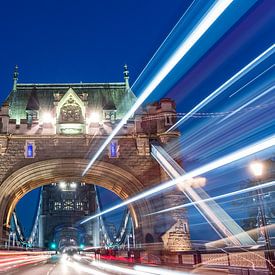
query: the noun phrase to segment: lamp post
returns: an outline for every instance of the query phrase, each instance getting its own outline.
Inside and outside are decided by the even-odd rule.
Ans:
[[[267,261],[267,265],[272,274],[275,274],[274,257],[273,252],[271,249],[269,234],[267,226],[265,211],[263,197],[263,192],[261,188],[260,188],[258,189],[257,190],[257,196],[259,205],[258,206],[258,210],[260,217],[261,221],[259,222],[262,223],[258,225],[263,231],[265,242],[266,257]],[[254,161],[250,163],[249,167],[256,180],[255,184],[261,184],[261,179],[264,174],[265,170],[265,166],[263,162],[261,161]]]

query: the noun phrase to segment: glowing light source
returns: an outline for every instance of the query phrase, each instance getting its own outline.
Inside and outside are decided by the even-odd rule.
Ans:
[[[71,182],[73,183],[70,183],[70,187],[73,189],[76,189],[77,185],[75,182]]]
[[[66,182],[62,181],[59,183],[59,187],[62,189],[65,189],[67,185]]]
[[[263,162],[259,161],[252,161],[254,162],[250,163],[249,167],[251,172],[252,172],[254,176],[259,177],[263,175],[264,167],[264,166]]]
[[[269,148],[275,145],[275,135],[274,135],[255,143],[244,148],[234,152],[224,157],[218,159],[210,163],[198,168],[191,171],[171,181],[166,182],[148,190],[131,198],[124,201],[123,202],[105,210],[82,221],[81,224],[110,212],[144,198],[149,196],[180,183],[187,179],[193,178],[203,174],[241,159],[254,154],[261,151]]]
[[[99,113],[95,112],[92,112],[90,115],[89,119],[88,120],[89,123],[97,123],[101,120],[100,119]]]
[[[217,19],[228,7],[234,0],[220,0],[215,3],[208,11],[206,14],[181,43],[175,51],[168,59],[164,65],[154,77],[150,83],[146,87],[130,110],[128,112],[123,118],[105,141],[98,150],[87,166],[82,174],[84,176],[105,148],[124,125],[127,121],[154,90],[161,82],[179,62],[211,26]]]
[[[54,243],[51,243],[50,248],[52,249],[56,249],[57,247],[56,243],[52,242]]]
[[[46,112],[42,114],[42,119],[43,123],[53,123],[54,121],[52,114],[48,112]]]

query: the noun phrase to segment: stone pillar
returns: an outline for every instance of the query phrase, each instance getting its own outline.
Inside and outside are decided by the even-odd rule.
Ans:
[[[167,212],[162,214],[160,218],[164,222],[167,229],[166,233],[162,237],[163,242],[165,250],[174,251],[178,251],[187,250],[191,249],[189,226],[187,216],[187,212],[185,208],[181,208]],[[172,191],[163,193],[163,209],[172,207],[180,205],[186,202],[186,198],[182,192],[176,189]],[[163,169],[161,169],[161,174],[162,182],[170,180],[170,179]]]

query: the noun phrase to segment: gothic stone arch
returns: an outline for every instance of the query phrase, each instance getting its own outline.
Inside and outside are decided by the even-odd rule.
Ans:
[[[143,190],[144,186],[135,176],[123,169],[113,164],[101,161],[96,162],[92,169],[83,177],[80,175],[88,164],[88,160],[80,159],[54,159],[50,160],[40,161],[25,166],[15,171],[3,181],[0,187],[0,198],[1,202],[0,209],[0,220],[7,228],[9,225],[12,213],[18,201],[28,192],[43,185],[64,180],[68,180],[82,182],[89,184],[96,184],[112,191],[116,194],[123,200],[136,194]],[[135,205],[129,206],[137,233],[142,228],[146,228],[147,231],[152,225],[149,217],[144,219],[143,215],[153,210],[148,203],[149,202],[143,201]]]
[[[0,109],[0,238],[5,232],[4,227],[8,226],[11,213],[19,199],[27,192],[38,186],[63,179],[79,180],[103,186],[113,191],[123,199],[139,193],[168,179],[167,175],[150,154],[150,142],[157,140],[161,143],[167,143],[170,139],[179,137],[178,131],[166,132],[175,122],[176,118],[175,102],[170,99],[164,99],[140,109],[123,127],[110,145],[106,147],[91,170],[82,179],[81,175],[89,161],[94,155],[112,131],[117,123],[122,119],[137,99],[126,83],[90,83],[62,84],[16,84],[15,88]],[[163,221],[163,215],[150,217],[144,217],[143,215],[175,204],[175,196],[183,200],[182,194],[170,196],[162,199],[147,198],[136,205],[132,208],[132,215],[139,227],[140,242],[144,242],[146,234],[151,234],[156,241],[169,227],[178,220],[178,216],[169,214],[169,218],[162,228],[159,223]],[[70,114],[69,124],[59,120],[59,114],[64,102],[68,103]],[[60,131],[60,121],[66,129],[83,129],[83,131]],[[53,119],[49,121],[43,120],[43,112],[47,112]],[[103,114],[107,111],[115,112],[116,116],[112,118]],[[96,112],[98,120],[88,120],[89,116]],[[81,120],[79,108],[73,108],[75,103],[81,108]],[[66,101],[71,95],[73,100]]]

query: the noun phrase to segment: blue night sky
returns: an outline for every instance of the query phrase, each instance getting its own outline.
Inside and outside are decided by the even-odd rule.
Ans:
[[[130,0],[103,0],[99,1],[83,0],[78,2],[69,0],[30,1],[23,1],[15,0],[1,3],[0,13],[0,104],[7,97],[12,86],[12,76],[14,65],[19,64],[19,83],[103,82],[123,81],[123,65],[127,62],[130,72],[130,82],[133,84],[163,41],[193,1],[189,0]],[[273,0],[254,1],[250,0],[244,1],[235,1],[238,5],[227,11],[224,18],[219,21],[185,59],[174,69],[172,73],[152,95],[148,101],[152,101],[164,96],[171,97],[177,102],[177,112],[187,112],[205,97],[244,66],[274,43],[273,28],[275,24],[272,14],[274,10]],[[149,78],[158,70],[166,56],[177,44],[177,37],[171,37],[163,51],[159,53],[159,57],[152,62],[143,76],[133,87],[133,91],[138,95]],[[202,10],[214,2],[202,0],[196,1],[197,9],[193,10],[194,14],[179,26],[178,33],[188,31],[193,22]],[[202,111],[209,112],[220,111],[230,107],[225,96]],[[191,208],[191,223],[198,224],[204,220]],[[21,203],[19,210],[23,213],[34,213],[26,201]],[[198,124],[191,121],[183,130],[192,129]],[[213,195],[221,190],[214,184],[210,190]],[[195,239],[200,239],[201,230],[194,234]],[[237,98],[229,103],[233,106],[241,98]],[[266,68],[258,67],[255,75]],[[196,151],[196,154],[202,156],[201,151]],[[213,145],[213,156],[218,156],[215,152]],[[37,192],[29,196],[37,197]],[[244,142],[240,139],[235,145]],[[240,19],[240,10],[244,11]],[[25,221],[21,220],[29,227],[29,223]],[[109,195],[112,202],[114,197]],[[206,154],[205,158],[212,157]],[[228,30],[224,34],[223,29]],[[263,64],[267,67],[271,64]]]

